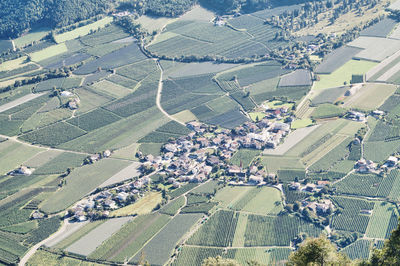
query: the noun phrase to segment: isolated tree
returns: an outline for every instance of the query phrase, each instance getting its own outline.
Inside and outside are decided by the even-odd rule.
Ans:
[[[299,249],[291,254],[290,254],[289,258],[288,265],[299,266],[304,266],[311,265],[315,266],[334,265],[350,265],[351,261],[343,254],[338,252],[335,246],[324,236],[317,238],[310,238],[306,239],[304,243],[300,245]]]

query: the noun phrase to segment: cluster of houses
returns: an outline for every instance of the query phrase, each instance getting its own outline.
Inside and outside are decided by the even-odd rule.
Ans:
[[[151,183],[151,177],[145,176],[134,181],[109,189],[97,193],[88,197],[76,204],[73,208],[68,211],[73,220],[81,222],[90,219],[94,219],[109,216],[111,211],[121,208],[132,203],[144,195],[148,187]]]
[[[155,157],[151,155],[144,156],[137,154],[143,160],[142,171],[145,172],[150,169],[164,175],[173,186],[179,187],[182,182],[202,182],[208,179],[210,174],[217,169],[224,169],[226,175],[239,177],[243,180],[248,180],[257,184],[263,182],[266,173],[255,168],[249,170],[239,166],[233,165],[229,165],[229,161],[235,152],[242,148],[251,148],[261,150],[267,148],[275,148],[290,131],[290,125],[282,122],[272,122],[265,118],[258,122],[247,122],[243,125],[232,130],[222,129],[216,130],[215,127],[206,125],[195,121],[189,122],[187,126],[193,131],[187,135],[169,142],[162,147],[163,155]]]
[[[332,213],[334,209],[334,205],[331,200],[327,199],[315,200],[306,199],[301,202],[301,208],[306,208],[313,212],[317,215],[324,215]],[[289,189],[309,193],[313,193],[318,192],[332,183],[329,181],[325,181],[321,180],[313,183],[302,184],[298,182],[293,182],[289,185]]]
[[[355,111],[349,111],[346,115],[345,117],[350,120],[358,122],[366,122],[367,118],[366,120],[366,115],[363,113]]]
[[[370,160],[367,160],[363,158],[357,161],[355,165],[355,168],[356,172],[361,173],[371,173],[380,174],[389,171],[394,168],[398,166],[399,159],[398,158],[394,156],[390,156],[386,161],[386,162],[379,167],[378,166],[377,164]]]

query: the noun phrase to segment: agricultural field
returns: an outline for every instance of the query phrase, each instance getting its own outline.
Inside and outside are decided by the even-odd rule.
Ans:
[[[369,111],[374,110],[381,106],[396,90],[396,86],[387,84],[369,84],[363,87],[353,95],[345,100],[344,107],[349,108],[365,111]]]
[[[160,204],[162,199],[161,194],[159,193],[150,192],[149,194],[141,198],[136,202],[130,205],[124,207],[118,210],[111,212],[110,215],[115,217],[133,215],[142,215],[147,214],[153,211],[156,207],[156,206]]]
[[[135,264],[144,257],[152,265],[201,265],[205,258],[219,255],[246,265],[252,260],[263,265],[284,264],[291,253],[304,238],[326,235],[352,259],[368,259],[374,246],[381,247],[397,224],[399,213],[394,203],[400,200],[400,170],[380,168],[390,156],[398,156],[400,149],[400,89],[400,29],[381,2],[371,8],[364,6],[355,11],[353,2],[350,12],[336,9],[337,18],[327,11],[317,12],[318,1],[309,6],[311,15],[293,1],[271,1],[270,8],[253,12],[242,6],[228,15],[212,12],[198,5],[178,17],[155,17],[148,11],[135,17],[116,14],[125,8],[81,21],[71,18],[72,25],[55,29],[33,27],[16,38],[2,38],[0,44],[0,264],[16,264],[34,245],[58,233],[29,259],[27,265],[70,265]],[[261,150],[255,143],[265,141],[254,136],[261,132],[250,125],[273,125],[277,122],[289,124],[291,129],[267,128],[268,141],[277,141],[278,148]],[[356,162],[363,158],[377,164],[376,172],[363,174],[356,171]],[[350,121],[348,111],[358,111],[366,114],[366,121]],[[322,215],[320,206],[330,201],[334,204]],[[126,28],[125,19],[131,18],[135,29]],[[230,165],[239,166],[243,172],[227,171]],[[214,165],[209,156],[219,157],[219,165]],[[204,123],[200,128],[188,123],[193,121]],[[378,16],[371,27],[363,27]],[[203,136],[213,144],[205,146]],[[299,24],[298,17],[304,17],[304,23]],[[253,145],[244,144],[248,137]]]
[[[363,75],[376,65],[378,64],[372,61],[362,60],[350,60],[333,71],[329,74],[318,74],[319,80],[315,82],[313,86],[313,90],[319,90],[331,88],[339,87],[347,85],[351,83],[352,75],[357,75],[355,74]]]
[[[128,165],[128,162],[112,159],[105,159],[93,165],[88,165],[78,168],[69,175],[67,179],[67,185],[47,200],[42,206],[42,210],[46,212],[52,213],[60,211],[68,207],[88,193],[94,190],[111,176],[119,171]]]

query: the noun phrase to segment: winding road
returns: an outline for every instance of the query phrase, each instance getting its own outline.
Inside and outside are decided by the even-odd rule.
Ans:
[[[26,264],[30,257],[32,257],[37,250],[43,245],[49,241],[53,240],[54,239],[59,236],[59,235],[64,233],[66,229],[68,224],[68,220],[66,219],[64,219],[63,224],[58,231],[53,234],[49,237],[35,245],[31,248],[29,250],[20,261],[18,265],[20,266],[24,266]]]
[[[184,126],[186,126],[185,123],[182,122],[178,120],[172,116],[167,113],[162,107],[160,101],[161,103],[161,97],[163,86],[163,69],[158,60],[156,60],[158,68],[159,66],[160,72],[160,77],[156,99],[156,104],[158,108],[165,116],[174,121]]]

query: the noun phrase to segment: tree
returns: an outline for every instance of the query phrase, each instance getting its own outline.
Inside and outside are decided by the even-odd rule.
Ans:
[[[216,256],[218,257],[210,257],[204,260],[202,264],[202,266],[240,266],[240,264],[236,261],[235,260],[222,258],[221,256]]]
[[[324,236],[317,238],[310,238],[306,239],[304,243],[300,245],[299,249],[291,254],[290,254],[289,258],[288,265],[302,266],[311,265],[348,265],[351,261],[343,254],[338,252],[335,246]]]

